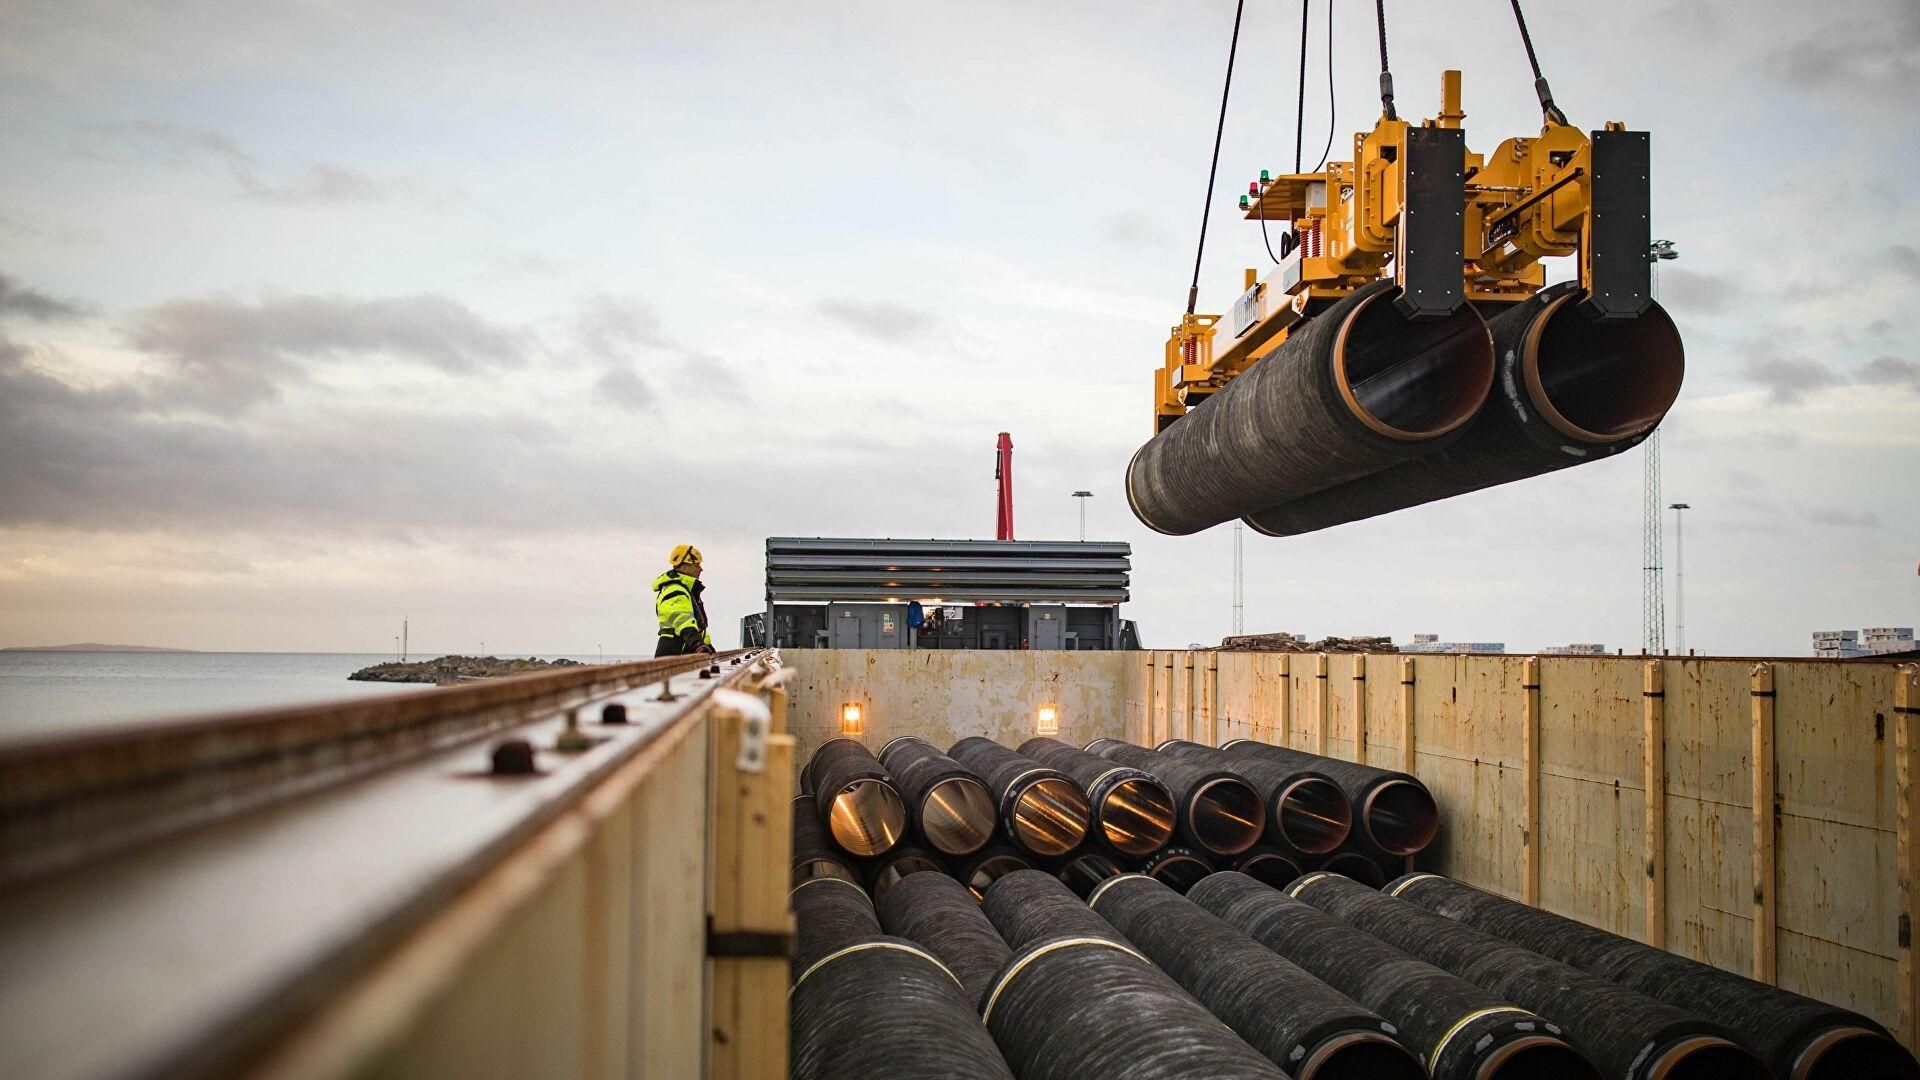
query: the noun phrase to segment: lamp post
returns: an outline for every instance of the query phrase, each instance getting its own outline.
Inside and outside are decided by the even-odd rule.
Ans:
[[[1690,503],[1676,502],[1668,507],[1675,512],[1676,543],[1675,548],[1675,655],[1686,656],[1684,622],[1684,557],[1682,523],[1682,513],[1691,508]]]
[[[1087,490],[1077,490],[1071,494],[1079,503],[1079,519],[1080,527],[1079,538],[1082,543],[1086,541],[1086,500],[1092,497],[1093,493]]]

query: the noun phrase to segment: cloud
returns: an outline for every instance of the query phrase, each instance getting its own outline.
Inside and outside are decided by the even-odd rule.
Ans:
[[[12,315],[35,321],[50,321],[77,318],[87,313],[83,307],[19,285],[4,274],[0,274],[0,317]]]
[[[611,404],[626,411],[641,411],[652,405],[656,397],[649,386],[631,366],[609,366],[596,381],[596,389],[602,398]]]
[[[1913,278],[1920,279],[1920,250],[1910,245],[1889,245],[1879,253],[1877,261]]]
[[[660,316],[651,306],[635,298],[600,296],[587,301],[575,321],[575,335],[581,346],[597,358],[628,357],[638,348],[670,349],[673,344],[663,331]]]
[[[1808,393],[1839,384],[1841,380],[1826,365],[1799,355],[1782,353],[1769,346],[1748,357],[1742,369],[1743,377],[1768,389],[1774,402],[1784,404],[1798,403]]]
[[[1830,507],[1819,507],[1806,510],[1803,515],[1809,523],[1845,528],[1878,528],[1882,521],[1876,513],[1869,511],[1852,511]]]
[[[241,407],[275,397],[282,385],[304,380],[309,365],[377,355],[408,359],[451,375],[522,364],[532,344],[525,334],[491,323],[457,301],[430,293],[407,297],[366,299],[302,295],[276,297],[250,303],[226,296],[171,300],[136,314],[125,329],[128,344],[162,360],[181,399],[219,407]]]
[[[1853,11],[1847,18],[1800,23],[1815,28],[1801,39],[1775,51],[1765,70],[1777,71],[1785,81],[1803,89],[1885,100],[1886,95],[1904,94],[1920,76],[1920,7],[1907,0],[1879,0],[1874,10]]]
[[[815,303],[816,311],[864,335],[887,344],[905,344],[927,337],[937,319],[929,312],[887,301],[867,301],[845,298],[828,298]]]
[[[1861,369],[1859,380],[1863,384],[1875,386],[1905,386],[1920,392],[1920,364],[1905,359],[1888,356],[1882,356],[1870,362]]]
[[[381,177],[342,165],[310,160],[288,169],[273,170],[266,167],[231,138],[216,130],[143,120],[117,128],[128,148],[140,155],[178,165],[214,161],[230,175],[244,198],[286,204],[322,205],[381,202],[396,198],[432,195],[427,186],[410,179]]]
[[[1720,314],[1734,308],[1743,296],[1743,289],[1726,277],[1687,270],[1676,266],[1658,270],[1661,301],[1671,310],[1704,314]]]

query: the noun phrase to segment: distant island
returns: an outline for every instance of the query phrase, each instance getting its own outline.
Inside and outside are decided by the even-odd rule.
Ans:
[[[79,652],[102,653],[191,653],[199,650],[133,645],[95,643],[83,643],[48,646],[21,646],[0,648],[0,652]]]
[[[350,681],[422,683],[445,685],[471,680],[582,666],[584,662],[565,659],[547,661],[529,657],[525,659],[462,656],[456,655],[415,662],[386,662],[361,669],[348,676]]]

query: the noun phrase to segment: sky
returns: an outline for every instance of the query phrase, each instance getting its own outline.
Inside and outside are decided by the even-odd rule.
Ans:
[[[1150,431],[1151,377],[1191,275],[1233,11],[1232,3],[411,3],[0,3],[0,647],[90,640],[221,650],[386,651],[406,617],[416,651],[650,652],[651,583],[675,543],[703,548],[717,641],[737,641],[739,616],[759,608],[768,535],[992,537],[995,433],[1014,435],[1018,536],[1073,539],[1084,487],[1090,537],[1133,543],[1132,617],[1150,647],[1216,641],[1231,630],[1231,526],[1164,538],[1133,521],[1120,488],[1127,459]],[[1687,342],[1687,385],[1662,430],[1665,501],[1685,501],[1685,645],[1706,654],[1807,654],[1811,630],[1920,622],[1920,209],[1910,179],[1920,167],[1920,6],[1909,1],[1536,3],[1527,12],[1544,71],[1574,124],[1620,120],[1653,133],[1654,233],[1678,246],[1658,285]],[[1578,641],[1637,651],[1641,639],[1642,455],[1638,453],[1300,538],[1245,536],[1246,630],[1504,641],[1516,650]],[[1272,264],[1232,202],[1258,169],[1292,166],[1299,0],[1249,0],[1245,13],[1201,281],[1202,310],[1230,306],[1245,268]],[[1400,111],[1434,114],[1442,69],[1463,69],[1469,146],[1481,152],[1540,123],[1508,3],[1386,4]],[[1314,5],[1304,142],[1344,144],[1378,114],[1373,5],[1334,0],[1330,126],[1325,3]],[[1669,616],[1679,584],[1668,521]]]

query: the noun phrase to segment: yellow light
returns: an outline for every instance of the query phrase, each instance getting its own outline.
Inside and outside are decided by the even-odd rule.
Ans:
[[[863,717],[862,708],[859,703],[851,702],[843,705],[841,716],[841,735],[856,736],[863,733]]]
[[[1036,731],[1038,735],[1054,735],[1058,733],[1058,716],[1057,707],[1053,704],[1044,704],[1039,707]]]

